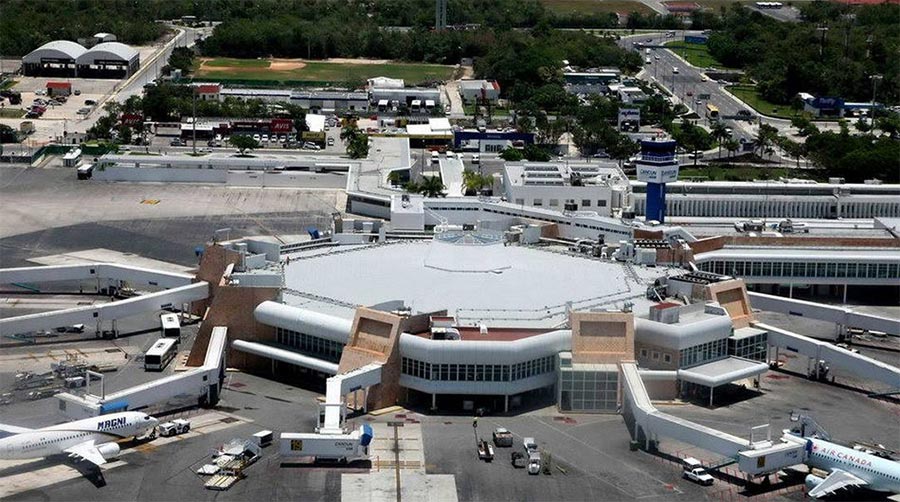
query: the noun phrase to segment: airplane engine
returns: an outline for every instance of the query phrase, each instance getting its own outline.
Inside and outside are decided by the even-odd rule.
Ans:
[[[120,448],[118,444],[114,443],[106,443],[98,446],[97,448],[101,455],[107,460],[112,459],[118,456],[120,452]]]
[[[813,475],[814,474],[809,474],[805,479],[805,484],[808,491],[813,489],[824,481],[824,478]]]

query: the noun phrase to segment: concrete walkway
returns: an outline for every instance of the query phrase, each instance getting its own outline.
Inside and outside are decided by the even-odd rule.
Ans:
[[[367,474],[342,474],[341,497],[342,502],[396,502],[400,501],[457,502],[455,475],[430,475],[426,473],[421,424],[402,423],[396,428],[384,423],[373,423],[374,439],[370,447],[371,471]]]

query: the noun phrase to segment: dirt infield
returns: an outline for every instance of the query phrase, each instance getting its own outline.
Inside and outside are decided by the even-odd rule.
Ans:
[[[273,60],[270,62],[269,69],[277,71],[283,71],[298,70],[306,67],[306,63],[296,60]]]

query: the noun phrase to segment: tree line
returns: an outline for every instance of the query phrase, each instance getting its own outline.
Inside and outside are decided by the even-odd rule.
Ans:
[[[782,23],[756,12],[740,7],[728,9],[708,41],[708,49],[715,58],[726,66],[745,69],[758,83],[758,90],[767,101],[789,105],[800,91],[821,96],[837,96],[849,101],[870,101],[873,90],[871,75],[882,75],[883,79],[878,85],[877,100],[889,103],[900,102],[900,60],[896,57],[900,43],[900,4],[867,5],[853,9],[847,6],[817,1],[802,7],[803,21],[798,23]]]

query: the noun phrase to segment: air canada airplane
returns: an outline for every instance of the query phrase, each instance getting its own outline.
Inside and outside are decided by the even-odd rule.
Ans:
[[[898,462],[822,440],[806,437],[806,456],[808,465],[829,473],[825,478],[811,474],[807,476],[806,483],[809,488],[808,496],[815,498],[826,496],[846,487],[860,487],[880,492],[900,493],[900,462]]]
[[[64,454],[88,461],[99,466],[118,455],[120,448],[116,441],[130,437],[141,437],[154,430],[159,421],[143,412],[120,412],[51,426],[39,429],[29,429],[15,426],[0,424],[0,459],[24,459],[41,458],[53,455]]]

